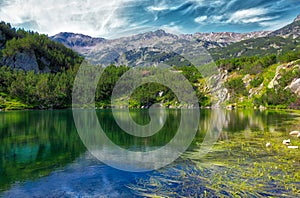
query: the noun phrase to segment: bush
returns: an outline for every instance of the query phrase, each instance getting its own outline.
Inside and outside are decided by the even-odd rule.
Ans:
[[[255,88],[258,87],[263,83],[264,79],[262,76],[258,76],[254,78],[250,83],[251,86]]]
[[[245,96],[247,95],[247,91],[241,76],[236,78],[232,79],[226,82],[225,85],[226,88],[229,89],[229,90],[233,96],[241,96],[239,95]]]

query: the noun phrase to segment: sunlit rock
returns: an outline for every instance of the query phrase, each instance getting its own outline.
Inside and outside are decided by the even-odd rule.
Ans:
[[[286,145],[290,145],[291,144],[291,140],[289,139],[287,140],[283,140],[283,144]]]
[[[288,146],[289,149],[298,149],[300,147],[296,146]]]
[[[300,133],[299,131],[293,131],[289,133],[291,134],[290,135],[294,136],[298,136]]]

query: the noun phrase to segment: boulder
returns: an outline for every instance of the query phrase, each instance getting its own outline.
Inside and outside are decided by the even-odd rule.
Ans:
[[[270,148],[268,147],[272,147],[272,144],[271,143],[267,143],[266,146],[266,147]]]
[[[261,105],[260,105],[259,109],[262,110],[267,110],[267,108],[265,106]]]
[[[296,146],[288,146],[289,149],[298,149],[300,147]]]
[[[300,134],[300,132],[298,131],[293,131],[289,133],[291,134],[289,135],[296,136]]]
[[[291,144],[291,140],[289,139],[287,140],[283,140],[283,144],[287,146]]]
[[[296,79],[288,86],[291,90],[291,91],[299,96],[300,96],[300,78]]]

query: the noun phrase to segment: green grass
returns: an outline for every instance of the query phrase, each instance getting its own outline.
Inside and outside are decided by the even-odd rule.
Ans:
[[[22,102],[21,100],[17,99],[12,99],[5,94],[6,93],[0,92],[0,109],[7,111],[12,110],[19,110],[32,109],[33,107]]]

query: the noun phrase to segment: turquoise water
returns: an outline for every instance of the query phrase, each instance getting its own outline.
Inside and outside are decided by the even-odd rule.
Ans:
[[[251,136],[259,135],[261,139],[260,145],[264,145],[272,133],[280,133],[285,138],[289,131],[298,126],[298,115],[293,113],[270,111],[241,111],[201,110],[200,115],[199,130],[189,148],[188,152],[171,164],[159,170],[142,173],[134,173],[117,170],[104,164],[91,155],[82,142],[77,132],[73,119],[72,110],[58,110],[56,111],[34,111],[0,112],[0,196],[9,197],[97,197],[131,197],[148,196],[144,192],[161,195],[167,195],[171,196],[169,191],[179,191],[185,177],[174,177],[183,172],[192,172],[210,180],[214,179],[208,173],[213,170],[206,168],[194,160],[192,153],[199,150],[204,139],[211,130],[217,134],[209,134],[219,141],[234,141],[233,136],[237,135],[247,139]],[[168,144],[175,135],[179,125],[181,114],[179,110],[170,110],[164,126],[159,133],[151,137],[145,138],[139,138],[131,136],[122,131],[117,125],[110,110],[97,110],[98,118],[107,136],[116,144],[125,149],[136,151],[151,151]],[[178,195],[194,197],[211,191],[212,195],[217,192],[208,188],[204,181],[196,178],[197,187],[191,184],[183,188],[187,191],[178,192]],[[147,124],[150,120],[147,110],[135,110],[130,113],[132,117],[138,124]],[[205,164],[215,163],[215,158],[198,155],[200,161],[205,158]],[[173,180],[172,186],[167,187],[163,185],[165,180],[160,178]],[[153,177],[162,179],[155,185],[150,182]],[[150,190],[154,186],[164,186],[164,188],[160,188],[154,193]],[[245,155],[246,160],[258,160],[249,155]],[[277,193],[288,193],[290,189],[278,191]],[[300,185],[295,181],[296,188]],[[215,169],[216,173],[221,169]],[[212,146],[216,143],[211,142]]]

